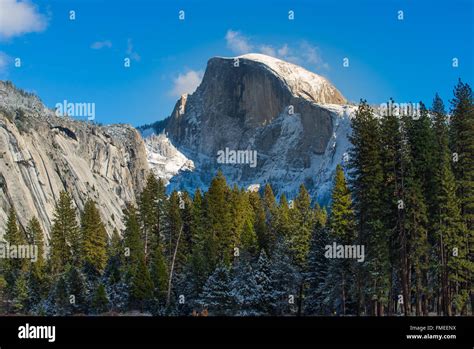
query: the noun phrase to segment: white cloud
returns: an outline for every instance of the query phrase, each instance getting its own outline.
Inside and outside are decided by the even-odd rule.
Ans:
[[[108,40],[104,40],[106,41],[97,41],[91,44],[91,48],[94,49],[98,50],[104,48],[111,48],[112,46],[112,42]]]
[[[278,50],[278,55],[283,57],[288,55],[289,51],[289,48],[287,44],[285,44],[280,48]]]
[[[302,55],[303,59],[309,63],[320,68],[326,69],[330,68],[329,67],[328,63],[324,62],[322,58],[320,50],[318,47],[314,46],[309,43],[305,41],[304,41],[300,43],[300,48]]]
[[[318,70],[329,70],[329,65],[323,59],[319,48],[306,41],[299,41],[291,44],[285,43],[278,45],[273,45],[266,43],[251,42],[250,39],[239,31],[228,30],[225,37],[228,49],[237,54],[244,54],[254,52],[260,53],[287,61],[300,65],[308,65]]]
[[[190,93],[194,92],[201,82],[203,77],[203,70],[198,71],[190,70],[183,74],[179,74],[173,81],[173,87],[170,93],[173,97],[179,97],[186,93]]]
[[[41,32],[47,27],[47,18],[39,12],[37,7],[33,3],[28,0],[0,0],[0,38],[8,39],[17,36],[33,32]]]
[[[262,53],[266,55],[275,57],[277,54],[275,50],[272,46],[268,45],[261,45],[259,48],[260,53]]]
[[[134,50],[132,39],[128,39],[127,42],[127,49],[126,53],[128,56],[130,58],[135,61],[140,61],[141,58],[139,54],[135,51]]]
[[[253,46],[249,43],[249,39],[241,34],[240,32],[231,30],[228,30],[225,38],[227,43],[227,47],[232,51],[237,54],[242,54],[249,53],[253,48]]]

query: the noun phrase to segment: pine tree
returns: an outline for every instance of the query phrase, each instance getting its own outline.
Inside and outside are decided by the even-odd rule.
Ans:
[[[284,237],[285,239],[289,239],[291,227],[290,220],[290,208],[286,197],[283,193],[280,198],[280,202],[277,209],[275,223],[275,228],[277,232],[277,239],[280,237]]]
[[[123,233],[123,243],[127,266],[136,266],[144,257],[144,250],[142,241],[140,237],[140,228],[137,214],[136,209],[132,204],[127,204],[124,210],[124,219],[125,230]]]
[[[389,257],[390,271],[390,287],[389,300],[387,312],[392,315],[397,303],[394,303],[394,299],[398,299],[400,292],[406,300],[409,293],[409,270],[407,254],[407,238],[405,228],[405,187],[406,167],[403,146],[404,146],[403,131],[404,124],[401,120],[401,118],[395,110],[391,109],[382,115],[380,125],[380,137],[381,145],[383,150],[380,155],[383,178],[382,185],[380,189],[381,203],[383,207],[381,220],[384,224],[384,228],[388,233],[390,253]],[[394,101],[390,100],[389,105],[393,105]],[[405,304],[407,308],[409,304]],[[402,291],[398,288],[401,287]]]
[[[167,208],[167,200],[165,190],[165,186],[162,179],[156,179],[154,175],[151,172],[147,178],[146,185],[141,194],[139,201],[139,216],[142,229],[142,239],[144,242],[144,249],[145,257],[148,266],[150,255],[156,250],[156,246],[161,242],[161,236],[164,232],[164,229],[166,224],[165,219]]]
[[[114,232],[109,243],[108,255],[109,255],[106,267],[103,276],[110,308],[113,311],[126,311],[129,301],[129,286],[126,281],[126,279],[129,275],[126,267],[124,264],[125,255],[124,254],[124,247],[117,230],[114,230]]]
[[[304,185],[300,185],[299,193],[294,202],[294,209],[290,211],[290,221],[292,222],[291,229],[291,235],[289,238],[296,264],[302,269],[305,268],[310,245],[311,233],[314,226],[314,212],[311,206],[311,199]]]
[[[273,315],[291,315],[297,312],[296,302],[302,281],[302,277],[298,267],[294,263],[294,261],[291,255],[291,250],[288,241],[284,239],[285,238],[281,236],[277,238],[273,252],[270,260],[271,264],[271,273],[270,280],[272,280],[276,303],[275,309],[277,313]]]
[[[138,264],[131,269],[130,288],[130,304],[132,308],[136,307],[142,312],[148,304],[153,298],[153,282],[151,278],[148,270],[146,266],[144,257],[137,262]]]
[[[454,171],[455,177],[458,183],[458,188],[457,192],[460,199],[462,217],[471,233],[474,228],[474,111],[472,91],[469,85],[459,80],[454,90],[454,97],[451,102],[452,108],[452,115],[450,121],[451,125],[450,130],[450,141],[451,151],[457,155],[454,164]]]
[[[160,217],[157,213],[156,207],[158,192],[158,182],[153,173],[150,173],[147,178],[145,187],[144,188],[139,199],[139,203],[140,219],[142,227],[143,235],[145,259],[147,260],[150,247],[153,235],[158,230],[158,222]]]
[[[129,291],[129,304],[132,308],[136,308],[143,310],[146,305],[151,299],[153,295],[153,283],[150,276],[148,268],[146,266],[144,250],[136,208],[129,203],[124,211],[125,230],[123,235],[124,239],[125,254],[126,258],[125,264],[126,280]]]
[[[457,307],[461,313],[466,314],[467,308],[467,299],[470,293],[471,303],[471,313],[474,306],[473,278],[474,270],[474,110],[472,90],[468,84],[459,80],[454,90],[454,97],[451,102],[452,108],[452,112],[450,132],[450,145],[453,156],[454,164],[453,169],[457,184],[457,194],[460,201],[461,218],[464,224],[463,238],[456,242],[460,244],[457,247],[460,252],[457,264],[463,264],[456,276],[458,285]]]
[[[111,236],[108,240],[107,249],[107,259],[109,259],[113,256],[123,256],[123,251],[124,253],[122,242],[122,240],[117,229],[115,227],[114,229]]]
[[[255,279],[257,287],[258,306],[256,307],[262,315],[277,315],[279,310],[278,308],[279,304],[279,295],[275,287],[272,277],[273,275],[271,270],[272,266],[270,261],[267,256],[266,252],[262,248],[255,267]]]
[[[13,309],[15,313],[24,313],[27,308],[28,301],[29,297],[28,290],[26,275],[22,273],[15,279],[13,303]]]
[[[184,224],[182,215],[181,203],[182,205],[181,193],[174,191],[169,198],[168,212],[167,219],[166,254],[168,261],[168,268],[169,272],[166,305],[169,306],[171,301],[171,294],[175,288],[177,275],[182,272],[186,264],[188,256],[187,252],[189,248],[187,244],[191,238],[187,239],[184,235]],[[189,229],[188,230],[188,234],[190,234]]]
[[[7,284],[7,288],[10,299],[12,299],[15,295],[16,279],[24,272],[26,264],[24,259],[20,258],[7,258],[3,264],[3,271],[5,276],[5,280]],[[25,239],[20,231],[18,226],[16,213],[14,208],[12,206],[9,211],[4,238],[5,242],[12,247],[17,247],[23,244]]]
[[[240,237],[240,245],[242,248],[242,250],[248,252],[251,256],[256,255],[259,248],[258,240],[257,235],[255,231],[255,215],[251,206],[248,200],[246,200],[246,206],[244,221],[243,230]]]
[[[228,314],[232,314],[238,316],[252,316],[263,315],[259,312],[261,288],[258,284],[255,273],[249,261],[248,255],[244,255],[235,260],[234,263],[233,276],[230,285],[230,294],[233,300],[227,304],[228,308],[224,309]]]
[[[231,212],[232,218],[233,244],[234,248],[238,248],[253,255],[257,253],[259,247],[257,235],[255,231],[255,215],[254,210],[249,193],[243,190],[239,190],[235,185],[231,193]]]
[[[254,217],[253,222],[255,234],[256,235],[259,249],[264,249],[268,251],[270,247],[271,242],[269,230],[267,225],[265,208],[263,201],[260,196],[258,192],[249,192],[249,199],[254,213]]]
[[[7,222],[6,229],[4,237],[5,241],[12,245],[16,246],[21,244],[23,241],[18,225],[16,213],[15,209],[12,206],[9,211]]]
[[[351,194],[347,185],[343,170],[341,165],[337,165],[336,171],[331,199],[332,199],[331,212],[329,222],[330,236],[338,241],[338,243],[348,245],[353,243],[355,238],[354,225],[354,214],[352,208],[352,203]]]
[[[461,229],[462,229],[459,202],[456,196],[456,183],[451,164],[451,153],[449,147],[449,132],[446,113],[443,102],[440,97],[436,94],[433,104],[432,111],[434,118],[433,127],[436,138],[436,142],[434,152],[434,158],[437,165],[434,181],[435,183],[435,193],[436,197],[433,221],[433,226],[435,237],[433,244],[436,249],[435,256],[435,275],[439,281],[440,287],[441,308],[444,315],[451,315],[453,306],[452,282],[454,270],[447,265],[453,266],[458,259],[454,259],[452,254],[454,245],[458,246],[460,238],[462,240]]]
[[[168,278],[169,276],[167,268],[166,261],[163,254],[161,246],[156,246],[157,251],[154,252],[150,275],[154,286],[154,297],[159,301],[157,302],[162,303],[166,300],[166,296],[168,285]]]
[[[65,279],[66,284],[66,288],[69,299],[69,307],[68,313],[76,314],[79,313],[86,313],[88,309],[88,304],[86,296],[86,282],[84,276],[75,266],[71,266],[66,272]]]
[[[212,179],[209,189],[205,196],[205,207],[206,227],[210,234],[208,243],[212,252],[216,255],[209,257],[213,267],[221,260],[228,265],[230,265],[232,253],[234,248],[233,243],[232,220],[229,199],[229,190],[224,176],[220,170],[215,178]]]
[[[266,184],[264,190],[263,203],[265,211],[265,220],[267,228],[267,241],[268,239],[267,245],[268,245],[266,249],[267,253],[271,253],[271,250],[274,246],[276,240],[277,230],[276,218],[277,214],[278,207],[272,188],[270,184]]]
[[[51,304],[51,308],[49,310],[51,313],[51,315],[55,315],[62,316],[70,314],[70,298],[68,294],[67,286],[66,281],[64,275],[61,275],[53,287],[50,294],[49,299],[49,303]]]
[[[196,189],[193,200],[192,211],[192,223],[191,228],[192,244],[193,248],[197,246],[203,246],[206,239],[207,238],[205,233],[204,222],[204,207],[202,194],[200,189]]]
[[[81,218],[82,248],[81,250],[83,263],[87,265],[99,273],[102,273],[105,267],[107,258],[107,233],[99,212],[94,201],[90,199],[85,203],[83,212]]]
[[[294,208],[290,208],[289,213],[290,220],[288,241],[291,247],[291,253],[295,264],[301,272],[302,277],[297,294],[298,315],[302,314],[303,299],[304,293],[305,282],[304,278],[307,267],[308,256],[311,242],[311,235],[315,222],[315,212],[311,207],[311,197],[302,183],[299,190],[299,193],[294,202]]]
[[[436,173],[434,161],[436,157],[436,142],[434,130],[428,111],[421,102],[421,113],[418,119],[410,119],[406,122],[410,152],[408,175],[405,181],[406,193],[405,198],[406,208],[405,212],[408,256],[407,263],[412,270],[412,280],[408,280],[410,288],[415,288],[416,312],[419,316],[426,311],[426,302],[428,297],[426,283],[430,264],[429,255],[429,241],[428,236],[436,234],[432,225],[428,224],[429,220],[433,221],[436,209]],[[410,314],[408,295],[404,295],[405,314]],[[410,287],[412,282],[415,287]]]
[[[197,295],[201,290],[209,275],[212,271],[213,257],[216,254],[214,241],[211,236],[205,228],[204,217],[204,204],[202,195],[200,190],[198,188],[194,195],[192,210],[192,221],[193,221],[191,229],[192,235],[192,250],[190,258],[190,266],[194,281],[192,293]]]
[[[184,224],[180,207],[181,203],[180,193],[174,191],[170,196],[169,201],[167,218],[166,241],[166,255],[170,269],[173,262],[175,262],[174,268],[175,272],[179,272],[183,267],[186,262],[187,252],[188,248],[186,239],[184,235]]]
[[[432,122],[427,109],[420,101],[420,114],[419,118],[412,118],[407,120],[408,128],[407,132],[409,140],[412,157],[412,168],[414,176],[420,181],[420,184],[428,205],[428,210],[433,211],[430,205],[434,205],[434,169],[435,167],[433,162],[434,158],[435,140],[433,130]]]
[[[352,145],[349,162],[354,208],[357,219],[358,244],[370,247],[370,252],[365,262],[367,266],[357,275],[358,305],[359,312],[369,311],[374,315],[384,315],[384,305],[388,302],[390,266],[389,261],[389,241],[390,235],[385,228],[381,217],[383,217],[381,197],[381,191],[383,180],[380,134],[380,125],[371,108],[366,101],[362,100],[352,121],[352,132],[350,139]],[[366,308],[362,309],[363,304],[369,304]]]
[[[186,257],[186,258],[191,254],[193,245],[193,231],[192,225],[194,224],[193,219],[193,200],[187,191],[182,191],[184,192],[180,192],[179,199],[179,205],[181,216],[182,223],[183,227],[182,238],[182,246],[181,246],[183,253]]]
[[[454,297],[454,292],[458,287],[458,275],[462,274],[463,260],[466,256],[459,247],[464,245],[463,226],[461,218],[459,201],[456,195],[456,186],[454,176],[447,161],[443,163],[441,175],[441,184],[438,194],[438,221],[436,224],[436,230],[438,234],[441,262],[441,276],[443,307],[445,315],[451,315]]]
[[[128,295],[120,294],[119,290],[124,290],[124,285],[123,269],[124,267],[124,248],[121,237],[116,229],[114,229],[108,244],[107,255],[108,257],[105,269],[103,275],[103,281],[104,279],[107,293],[111,295],[110,297],[111,308],[115,309],[119,307],[119,304],[123,304],[127,303]],[[117,299],[123,295],[124,299]]]
[[[416,304],[416,315],[419,316],[426,312],[426,303],[424,304],[428,296],[427,281],[427,273],[429,269],[429,251],[430,247],[428,241],[428,209],[426,205],[422,190],[422,186],[419,179],[409,176],[407,183],[406,208],[406,228],[408,239],[408,243],[407,254],[413,269],[413,282],[415,290]],[[404,297],[404,303],[410,302],[410,298]],[[405,314],[410,313],[405,307]]]
[[[329,220],[329,236],[332,241],[339,245],[353,245],[356,238],[354,228],[354,214],[352,208],[352,203],[351,194],[346,184],[344,173],[342,167],[338,164],[336,171],[332,193],[332,199],[331,212]],[[330,281],[333,291],[337,296],[335,302],[340,304],[340,313],[344,315],[351,311],[349,306],[352,300],[352,296],[350,293],[350,289],[353,284],[354,264],[354,260],[342,258],[344,259],[333,259],[329,261],[329,266],[328,281]]]
[[[306,315],[329,315],[331,312],[331,307],[329,303],[330,299],[328,292],[332,294],[332,291],[325,288],[328,278],[328,268],[329,262],[325,255],[325,246],[329,245],[328,229],[322,224],[317,224],[313,231],[309,256],[308,261],[308,270],[306,274],[306,280],[308,285],[305,298],[304,311]]]
[[[207,309],[210,315],[223,316],[230,315],[230,310],[232,307],[233,298],[231,294],[231,287],[230,283],[231,281],[228,268],[224,265],[219,265],[209,277],[204,286],[199,298],[198,302],[203,309]]]
[[[45,249],[44,242],[44,234],[40,224],[37,218],[33,217],[29,222],[27,229],[29,235],[33,245],[37,247],[37,254],[36,261],[32,263],[31,268],[38,279],[41,280],[45,277],[44,272],[45,274],[45,258],[44,253]]]
[[[27,233],[31,242],[36,248],[36,260],[32,260],[30,264],[27,277],[28,290],[29,298],[28,296],[27,309],[32,310],[38,306],[41,301],[46,295],[46,291],[48,280],[46,272],[46,263],[44,253],[44,234],[37,218],[34,217],[28,222]]]
[[[232,229],[231,227],[232,235],[232,245],[234,248],[240,246],[241,236],[245,226],[245,220],[247,212],[245,210],[245,196],[243,192],[235,185],[229,193],[230,197],[230,211],[232,222]]]
[[[94,295],[92,302],[92,309],[96,314],[100,314],[108,311],[108,300],[106,292],[105,287],[102,283],[100,283],[97,288]]]
[[[67,264],[80,265],[80,249],[79,230],[76,218],[76,214],[71,197],[66,191],[61,191],[59,199],[56,204],[51,233],[51,240],[50,244],[51,248],[50,255],[50,268],[53,274],[57,274],[63,272]]]

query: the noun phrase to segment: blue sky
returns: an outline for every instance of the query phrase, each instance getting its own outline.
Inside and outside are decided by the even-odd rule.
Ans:
[[[352,102],[364,97],[372,104],[382,103],[391,97],[400,102],[416,102],[420,100],[430,104],[435,92],[439,92],[446,104],[451,97],[453,87],[459,77],[473,86],[474,68],[474,2],[470,0],[439,0],[435,1],[407,0],[275,0],[271,1],[149,0],[52,0],[0,0],[0,79],[13,81],[17,86],[36,93],[50,108],[63,101],[96,103],[96,122],[106,123],[123,122],[139,125],[168,117],[180,92],[190,92],[199,82],[209,58],[213,56],[233,56],[250,52],[266,53],[298,63],[310,70],[327,77]],[[74,22],[68,18],[70,9],[77,13]],[[185,10],[185,21],[178,20],[179,10]],[[126,56],[132,60],[130,68],[123,67]],[[294,10],[295,20],[288,20],[289,10]],[[460,61],[457,69],[452,66],[453,57]],[[349,67],[342,67],[344,57],[349,58]],[[21,67],[15,67],[15,58],[21,58]],[[403,11],[404,20],[398,20],[398,10]]]

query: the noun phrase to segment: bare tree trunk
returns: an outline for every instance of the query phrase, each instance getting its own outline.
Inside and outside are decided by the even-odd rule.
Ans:
[[[182,224],[177,238],[176,245],[174,251],[171,265],[169,278],[168,283],[168,289],[167,294],[166,307],[168,307],[170,303],[171,292],[173,273],[174,273],[174,269],[176,258],[177,253],[179,245],[181,235],[183,230]]]
[[[145,229],[144,250],[145,260],[145,264],[148,265],[148,234],[148,229]]]
[[[421,282],[421,274],[419,270],[419,268],[416,272],[416,307],[415,312],[416,316],[420,316],[422,313],[422,309]]]

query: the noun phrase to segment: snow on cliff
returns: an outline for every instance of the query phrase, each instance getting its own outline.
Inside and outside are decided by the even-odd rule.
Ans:
[[[180,152],[173,145],[164,133],[156,135],[149,129],[146,129],[143,134],[147,136],[144,139],[148,162],[151,169],[157,178],[162,178],[167,186],[170,179],[181,171],[190,171],[194,170],[194,162],[188,159]]]
[[[340,92],[325,78],[294,64],[269,56],[262,54],[252,53],[239,56],[236,58],[249,60],[260,63],[270,70],[283,81],[295,96],[311,100],[318,103],[333,103],[337,102],[344,105],[347,102]]]

